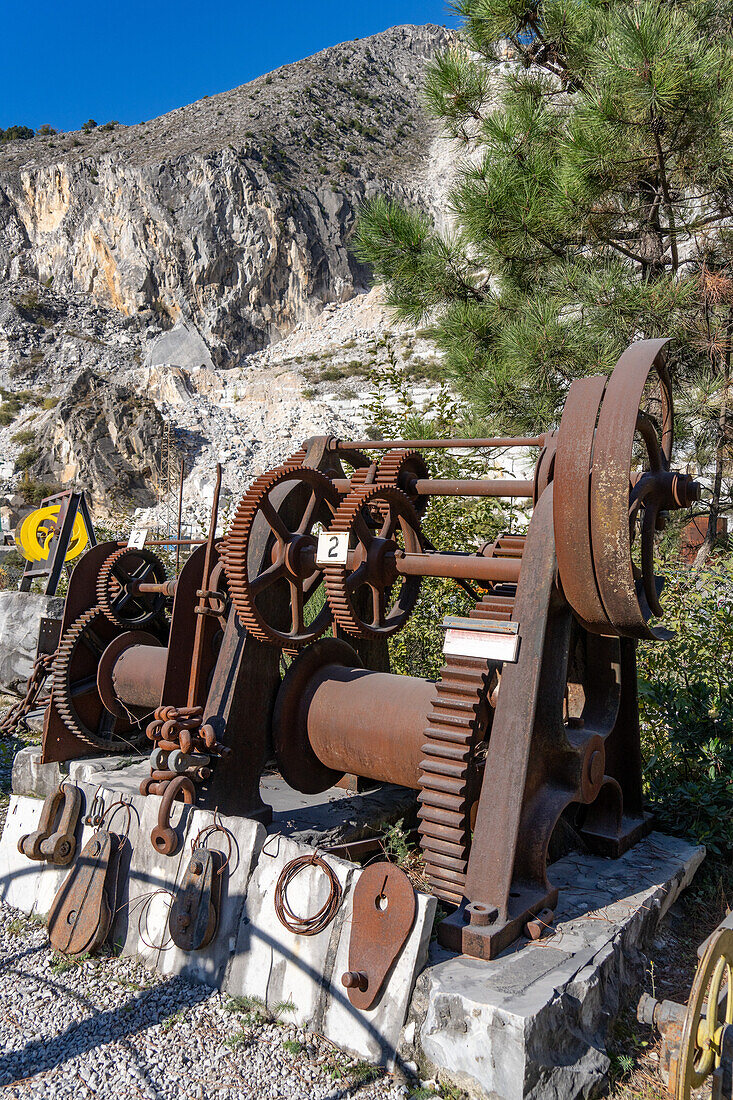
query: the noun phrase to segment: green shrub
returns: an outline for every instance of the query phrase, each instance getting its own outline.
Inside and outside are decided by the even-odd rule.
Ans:
[[[34,441],[36,433],[29,429],[25,429],[13,434],[11,438],[13,442],[26,446]]]
[[[714,853],[731,857],[733,843],[733,554],[720,553],[703,569],[696,572],[673,562],[664,569],[667,581],[663,595],[665,625],[676,632],[671,641],[641,644],[638,651],[639,693],[646,793],[662,831],[685,834],[703,843]]]
[[[40,451],[36,448],[27,448],[19,453],[15,460],[15,465],[16,469],[23,471],[28,469],[37,461],[40,456]]]
[[[39,482],[32,478],[27,473],[18,485],[18,492],[28,504],[40,504],[42,500],[54,494],[60,490],[57,484]]]
[[[19,125],[14,125],[4,130],[0,128],[0,142],[5,142],[15,140],[27,140],[34,137],[34,131],[27,126]]]

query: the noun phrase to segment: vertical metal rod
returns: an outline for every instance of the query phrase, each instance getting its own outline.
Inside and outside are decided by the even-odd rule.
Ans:
[[[182,534],[182,513],[185,463],[185,459],[182,455],[180,465],[180,479],[178,509],[177,534],[176,555],[176,573],[180,572],[180,546]]]
[[[191,668],[189,679],[187,706],[191,707],[196,705],[199,684],[204,628],[204,616],[201,612],[206,603],[206,596],[200,596],[197,606],[199,610],[197,614]],[[211,560],[217,525],[219,501],[222,477],[222,465],[217,462],[215,487],[213,498],[209,532],[207,538],[202,580],[202,591],[207,591],[211,566]]]

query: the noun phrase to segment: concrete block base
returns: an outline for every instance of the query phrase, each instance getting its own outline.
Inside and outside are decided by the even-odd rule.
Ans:
[[[95,831],[82,820],[96,793],[111,811],[104,827],[128,835],[120,870],[116,917],[109,940],[125,954],[135,955],[164,975],[181,973],[237,996],[248,994],[272,1006],[290,1000],[295,1008],[285,1017],[322,1034],[355,1055],[381,1064],[393,1062],[417,975],[426,962],[436,899],[419,893],[416,920],[385,987],[372,1008],[363,1012],[352,1007],[340,978],[348,966],[348,951],[353,915],[352,890],[362,871],[358,866],[328,855],[344,892],[334,920],[318,936],[297,936],[281,925],[274,908],[275,887],[281,870],[290,859],[314,852],[312,845],[278,834],[267,837],[264,825],[245,818],[216,817],[229,835],[212,834],[207,846],[219,848],[228,859],[216,937],[204,950],[187,953],[174,946],[169,935],[168,918],[172,896],[182,883],[196,838],[215,819],[212,813],[175,802],[169,822],[179,835],[179,848],[172,857],[155,851],[149,837],[156,822],[161,798],[131,793],[131,769],[94,773],[92,783],[74,779],[82,791],[84,803],[77,832],[77,853]],[[28,860],[17,848],[19,837],[36,829],[43,804],[39,799],[13,794],[0,844],[0,899],[24,912],[45,916],[71,868]],[[323,873],[313,866],[297,877],[287,892],[294,911],[305,914],[317,911],[325,899]],[[333,822],[329,804],[301,807],[305,820],[324,814],[329,837]],[[296,810],[290,812],[294,834],[303,823]],[[130,808],[129,818],[119,799],[122,794]],[[377,813],[384,812],[384,796],[377,801]],[[360,827],[357,812],[349,827]]]
[[[704,856],[704,848],[654,833],[617,860],[573,853],[548,868],[549,877],[561,890],[553,931],[537,943],[522,942],[491,963],[452,955],[434,947],[429,964],[418,981],[405,1037],[400,1053],[405,1061],[417,1061],[424,1077],[441,1076],[466,1090],[471,1096],[501,1100],[573,1100],[601,1095],[610,1063],[605,1047],[611,1024],[642,977],[646,963],[644,951],[651,943],[657,924],[694,875]]]
[[[107,773],[122,772],[135,766],[141,758],[128,755],[103,755],[86,757],[61,763],[56,762],[41,764],[41,749],[34,744],[19,750],[14,759],[12,773],[12,789],[14,794],[42,799],[57,789],[61,781],[65,779],[96,785],[105,782]],[[136,777],[134,788],[127,793],[135,793],[141,777]],[[106,780],[119,786],[118,777],[110,777]],[[149,775],[149,765],[145,769]]]

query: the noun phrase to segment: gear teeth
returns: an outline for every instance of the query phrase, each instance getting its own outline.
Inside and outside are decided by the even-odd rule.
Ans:
[[[158,615],[165,602],[165,597],[161,595],[159,599],[154,601],[154,608],[149,615],[142,615],[133,620],[127,619],[115,612],[112,605],[117,593],[114,586],[119,590],[119,583],[113,575],[114,566],[127,555],[134,555],[140,560],[147,560],[157,568],[157,581],[163,581],[166,576],[165,564],[156,554],[144,548],[140,550],[133,550],[126,546],[113,552],[103,563],[98,574],[96,586],[96,595],[99,608],[113,624],[127,630],[133,626],[138,629],[147,624]]]
[[[98,737],[81,722],[73,705],[69,688],[69,675],[74,652],[84,632],[96,618],[102,618],[103,623],[106,617],[100,607],[96,606],[89,609],[76,619],[64,633],[59,644],[54,662],[51,701],[68,730],[77,738],[95,750],[117,751],[142,744],[145,739],[144,729],[135,735],[135,725],[118,718],[115,726],[121,726],[127,735],[123,738],[111,736],[109,740],[104,740]]]
[[[421,478],[430,478],[430,472],[420,451],[412,451],[404,449],[388,451],[379,463],[377,478],[377,484],[392,485],[406,493],[419,518],[423,518],[430,500],[428,496],[408,492],[409,483],[413,477]]]
[[[314,640],[330,625],[330,615],[321,613],[312,625],[297,634],[276,628],[270,624],[256,606],[248,570],[248,555],[253,525],[264,501],[275,486],[288,481],[302,482],[320,490],[323,501],[335,512],[340,496],[325,476],[318,471],[301,465],[307,449],[301,448],[286,464],[257,477],[240,501],[228,533],[222,542],[220,556],[226,576],[231,596],[241,623],[251,635],[263,642],[289,648],[296,648]],[[318,521],[318,515],[314,515],[312,526]]]
[[[349,635],[360,638],[376,638],[391,636],[405,624],[417,599],[421,581],[420,577],[406,577],[400,593],[400,613],[389,623],[377,626],[364,620],[355,607],[347,586],[350,573],[346,565],[325,565],[324,570],[327,598],[335,620],[339,627]],[[372,508],[384,513],[390,502],[397,507],[413,533],[413,545],[407,549],[419,551],[423,543],[419,519],[408,497],[392,485],[364,484],[354,489],[342,500],[329,530],[335,532],[346,532],[351,533],[358,516],[364,510]]]
[[[422,748],[418,819],[420,842],[426,866],[426,876],[434,895],[453,905],[459,905],[464,895],[471,836],[472,785],[477,775],[475,752],[484,735],[482,724],[494,663],[478,658],[447,656],[436,690]],[[513,611],[514,594],[492,592],[483,597],[469,614],[472,618],[510,620]],[[501,555],[521,558],[524,544],[523,536],[496,539],[491,551],[493,557],[498,548]]]

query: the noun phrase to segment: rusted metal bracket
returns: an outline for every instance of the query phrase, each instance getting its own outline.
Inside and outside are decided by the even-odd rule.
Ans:
[[[385,862],[370,864],[361,873],[353,893],[353,910],[351,935],[349,947],[349,969],[342,977],[342,983],[347,989],[350,1002],[358,1009],[367,1010],[374,1005],[397,958],[404,947],[413,925],[416,911],[416,898],[414,888],[405,874],[393,864]]]
[[[195,847],[180,887],[176,892],[169,912],[169,931],[174,943],[184,951],[195,951],[206,947],[216,935],[219,918],[222,888],[223,853],[204,847]]]
[[[18,851],[29,859],[39,861],[46,861],[61,866],[67,865],[73,858],[76,848],[75,832],[81,808],[82,795],[79,788],[72,784],[62,784],[56,791],[47,796],[43,805],[37,831],[19,838]]]
[[[79,954],[93,951],[106,940],[116,909],[117,887],[120,865],[119,854],[123,843],[118,836],[106,830],[101,829],[96,831],[81,852],[77,861],[55,896],[48,917],[49,940],[54,949],[65,954]]]

